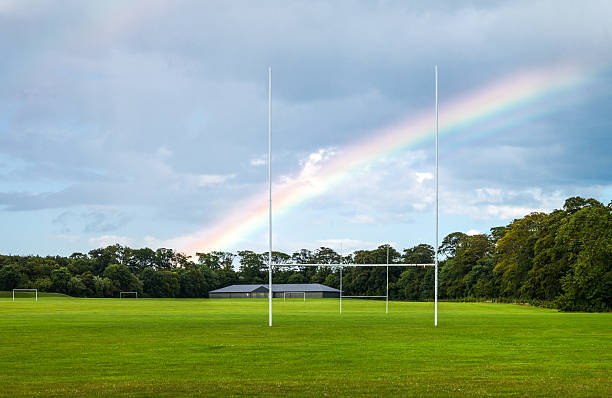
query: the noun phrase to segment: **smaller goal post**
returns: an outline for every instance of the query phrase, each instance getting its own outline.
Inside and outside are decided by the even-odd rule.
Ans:
[[[124,295],[130,295],[130,294],[135,296],[135,298],[138,298],[138,292],[134,291],[121,291],[120,294],[120,299],[122,299]]]
[[[303,294],[303,300],[305,303],[306,299],[306,292],[299,292],[287,291],[283,291],[283,301],[286,301],[287,295],[288,292],[289,294],[289,298],[293,298],[290,296],[295,293],[298,293]]]
[[[14,303],[15,299],[15,292],[18,291],[24,291],[35,292],[35,300],[37,303],[37,289],[13,289],[12,292],[12,300]]]

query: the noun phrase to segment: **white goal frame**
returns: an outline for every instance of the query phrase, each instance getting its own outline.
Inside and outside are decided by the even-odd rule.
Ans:
[[[286,294],[289,293],[302,293],[303,295],[303,300],[305,303],[306,299],[306,292],[294,291],[283,291],[283,301],[286,301]]]
[[[122,299],[124,294],[135,294],[135,297],[137,300],[138,296],[138,292],[136,291],[121,291],[120,293],[120,297],[118,298]]]
[[[37,302],[37,300],[38,294],[37,289],[12,289],[12,300],[14,303],[15,299],[15,292],[18,291],[26,291],[35,292],[35,302]]]
[[[438,64],[434,68],[435,76],[435,218],[434,227],[435,235],[434,240],[435,244],[434,259],[434,263],[430,264],[389,264],[387,254],[387,264],[274,264],[272,261],[272,170],[271,166],[272,158],[271,154],[272,146],[271,132],[272,100],[272,68],[268,67],[268,183],[269,187],[268,198],[269,222],[268,241],[269,245],[268,250],[268,262],[269,292],[272,292],[272,272],[273,266],[285,267],[290,266],[335,266],[340,267],[340,273],[343,267],[374,266],[387,266],[387,285],[386,296],[380,296],[386,298],[386,310],[388,314],[388,266],[431,266],[435,267],[434,288],[434,326],[437,326],[438,310],[438,221],[439,199],[439,191],[438,176],[439,172],[438,161],[439,156],[438,143],[439,128],[438,107]],[[269,294],[269,326],[272,327],[272,299],[273,294]],[[340,285],[340,314],[342,309],[342,285]],[[339,282],[342,283],[342,275]]]

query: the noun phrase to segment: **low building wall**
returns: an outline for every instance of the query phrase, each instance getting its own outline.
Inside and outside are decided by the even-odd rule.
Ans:
[[[268,298],[267,292],[254,292],[252,293],[209,293],[209,298],[225,299],[236,298]],[[339,298],[339,293],[335,292],[306,292],[306,298]],[[304,292],[274,292],[273,298],[304,298]]]

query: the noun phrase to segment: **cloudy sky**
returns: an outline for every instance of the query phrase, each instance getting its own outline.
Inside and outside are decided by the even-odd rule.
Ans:
[[[107,1],[101,2],[0,0],[0,254],[67,254],[115,243],[138,247],[170,247],[180,250],[243,249],[264,250],[267,245],[266,217],[267,181],[268,66],[273,68],[273,178],[276,195],[283,192],[293,199],[285,204],[275,196],[274,249],[286,251],[324,246],[346,251],[390,242],[401,249],[422,242],[433,243],[434,165],[434,64],[439,64],[440,126],[440,237],[455,231],[479,233],[531,212],[561,208],[565,197],[580,195],[608,203],[612,198],[612,3],[608,1],[445,1],[441,2],[369,1],[298,2],[280,1]],[[399,140],[415,120],[431,124],[418,139]],[[499,94],[502,105],[483,115],[481,110],[496,102]],[[452,123],[451,110],[468,118],[462,123]],[[527,96],[512,94],[518,86],[527,88]],[[385,135],[394,127],[402,131],[396,136]],[[471,102],[482,93],[490,100]],[[386,150],[375,149],[387,138]]]

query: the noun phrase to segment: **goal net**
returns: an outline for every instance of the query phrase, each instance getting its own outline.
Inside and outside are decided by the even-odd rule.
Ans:
[[[134,291],[121,291],[120,294],[120,299],[125,298],[138,298],[138,292]]]

